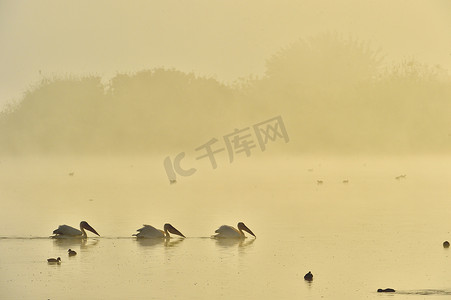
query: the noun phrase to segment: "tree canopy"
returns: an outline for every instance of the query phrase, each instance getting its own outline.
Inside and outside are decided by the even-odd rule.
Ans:
[[[298,153],[315,152],[344,153],[404,153],[447,153],[451,147],[451,81],[446,71],[437,66],[432,67],[409,59],[390,66],[384,62],[381,51],[375,50],[367,43],[354,39],[347,39],[335,34],[325,34],[305,39],[301,39],[282,49],[267,59],[265,76],[242,78],[232,85],[226,85],[211,78],[202,77],[172,69],[159,68],[130,74],[117,74],[105,87],[99,77],[63,78],[43,79],[39,85],[29,91],[16,106],[0,113],[0,153],[148,153],[204,143],[212,137],[218,137],[239,126],[245,126],[282,114],[290,137],[290,146],[285,150]]]

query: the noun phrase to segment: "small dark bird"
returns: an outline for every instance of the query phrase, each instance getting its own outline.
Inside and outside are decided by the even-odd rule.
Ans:
[[[61,258],[60,257],[56,258],[58,259],[52,258],[47,259],[48,263],[59,263],[61,262]]]
[[[444,241],[446,242],[443,242],[443,247],[445,248],[449,248],[450,247],[450,243],[448,241]]]
[[[376,291],[380,293],[395,292],[395,290],[391,288],[388,288],[384,289],[379,289]]]
[[[346,179],[341,182],[345,184],[349,183],[349,180]]]
[[[173,185],[171,184],[176,184],[177,183],[176,179],[170,179],[170,184]]]
[[[313,275],[310,270],[306,275],[305,273],[304,279],[308,281],[312,281],[313,279]]]
[[[70,176],[74,176],[74,172],[71,172],[67,174]]]
[[[317,184],[319,185],[323,184],[323,180],[317,180]]]
[[[69,249],[68,250],[68,255],[71,256],[75,256],[77,254],[76,251]]]

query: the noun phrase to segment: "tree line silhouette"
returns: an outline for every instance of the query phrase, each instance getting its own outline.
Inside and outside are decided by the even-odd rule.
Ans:
[[[395,64],[386,63],[381,51],[373,50],[368,44],[355,39],[347,39],[335,34],[324,34],[294,42],[273,55],[266,61],[266,73],[260,77],[241,78],[232,84],[225,84],[213,79],[171,69],[160,68],[129,74],[117,74],[106,86],[101,83],[101,78],[95,76],[42,79],[40,84],[26,93],[21,101],[0,114],[0,153],[7,154],[39,153],[44,154],[97,154],[152,153],[171,150],[182,151],[204,143],[213,137],[218,137],[238,127],[251,125],[278,115],[282,116],[290,138],[289,146],[284,146],[284,151],[298,153],[450,153],[451,144],[451,80],[446,71],[437,66],[429,66],[413,60],[405,60]]]

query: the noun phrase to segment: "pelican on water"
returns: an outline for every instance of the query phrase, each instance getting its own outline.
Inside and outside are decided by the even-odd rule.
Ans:
[[[235,228],[231,226],[225,225],[223,225],[214,232],[218,234],[211,236],[214,238],[246,238],[243,232],[244,231],[245,231],[255,237],[256,237],[254,233],[242,222],[239,222],[237,226],[238,230]]]
[[[57,229],[53,231],[54,236],[51,237],[53,238],[87,238],[87,235],[85,229],[99,236],[100,236],[96,231],[96,230],[89,225],[86,221],[82,221],[80,224],[80,230],[77,229],[67,225],[60,225]]]
[[[169,232],[170,233],[175,234],[185,238],[183,234],[170,224],[166,223],[164,226],[164,230],[160,230],[155,228],[155,227],[148,225],[143,225],[143,227],[137,230],[139,232],[136,234],[132,234],[138,238],[170,238]]]

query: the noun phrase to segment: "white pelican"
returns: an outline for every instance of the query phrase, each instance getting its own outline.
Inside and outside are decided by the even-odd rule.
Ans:
[[[156,229],[155,227],[148,225],[143,224],[143,227],[137,230],[139,232],[136,234],[132,235],[138,238],[170,238],[169,232],[170,233],[175,234],[181,236],[181,237],[185,237],[183,234],[170,224],[167,222],[164,226],[164,231],[162,230]]]
[[[76,251],[72,250],[73,249],[68,249],[68,255],[71,256],[75,256],[77,254]]]
[[[215,238],[245,238],[245,236],[243,232],[243,230],[247,232],[253,236],[256,237],[254,233],[242,222],[239,222],[237,226],[238,230],[231,226],[226,225],[222,225],[220,228],[215,231],[216,235],[212,236]]]
[[[61,262],[61,258],[60,257],[56,258],[58,259],[52,258],[47,259],[48,263],[58,263],[58,264]]]
[[[80,224],[80,230],[77,229],[67,225],[60,225],[57,229],[52,232],[56,235],[51,237],[53,238],[87,238],[87,233],[86,235],[85,229],[88,230],[97,235],[100,236],[96,231],[96,230],[89,225],[86,221],[82,221]]]

